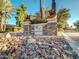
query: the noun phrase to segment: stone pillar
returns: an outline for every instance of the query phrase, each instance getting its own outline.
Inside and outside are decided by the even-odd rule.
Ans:
[[[29,36],[30,34],[30,29],[31,31],[30,26],[31,28],[30,24],[31,26],[30,22],[31,24],[30,20],[26,20],[23,25],[23,28],[26,33],[27,31]]]
[[[48,20],[47,29],[48,35],[51,35],[49,36],[53,35],[57,35],[57,17],[52,18],[46,19]]]

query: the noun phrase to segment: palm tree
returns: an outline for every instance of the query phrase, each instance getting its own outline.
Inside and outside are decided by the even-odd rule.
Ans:
[[[58,30],[62,30],[66,27],[64,26],[68,23],[66,23],[70,16],[70,14],[69,9],[65,8],[63,8],[59,10],[57,14],[57,22],[58,28],[57,26]]]
[[[42,0],[40,0],[40,18],[43,19],[43,10],[42,12],[43,9],[42,4]],[[34,0],[35,2],[37,1],[35,0]]]
[[[40,15],[41,19],[43,19],[43,15],[42,8],[42,0],[40,0]]]
[[[24,4],[23,2],[20,7],[20,8],[17,9],[16,18],[16,24],[19,28],[20,27],[24,24],[23,23],[27,16],[26,9],[25,5]]]
[[[68,20],[68,19],[70,16],[69,9],[65,8],[63,8],[59,10],[57,14],[57,18],[59,23],[60,21],[63,22],[67,20]]]
[[[12,6],[9,0],[0,0],[0,31],[5,31],[6,27],[6,20],[10,17],[12,9]]]
[[[52,0],[52,11],[55,12],[56,12],[56,4],[55,0]]]
[[[42,4],[42,0],[40,0],[40,16],[42,20],[43,18],[43,13],[42,8],[43,10]],[[52,0],[52,12],[56,12],[56,4],[55,0]],[[47,0],[43,0],[45,1]],[[36,1],[37,0],[35,0],[35,1]]]

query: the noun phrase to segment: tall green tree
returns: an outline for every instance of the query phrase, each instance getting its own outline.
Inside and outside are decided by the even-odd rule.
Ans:
[[[70,18],[70,14],[69,9],[65,8],[63,8],[59,10],[57,14],[57,26],[58,30],[64,30],[65,26],[67,23],[66,23],[69,18]]]
[[[13,9],[12,10],[12,5],[9,0],[0,0],[0,30],[1,32],[6,30],[6,21],[9,17],[10,18],[11,13]]]
[[[23,23],[27,16],[26,8],[23,2],[20,7],[20,8],[17,9],[16,16],[16,24],[19,28],[20,27],[24,24]]]

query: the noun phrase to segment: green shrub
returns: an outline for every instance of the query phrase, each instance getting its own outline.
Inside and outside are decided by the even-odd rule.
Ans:
[[[31,24],[38,24],[43,23],[47,23],[47,20],[33,20],[32,19]]]

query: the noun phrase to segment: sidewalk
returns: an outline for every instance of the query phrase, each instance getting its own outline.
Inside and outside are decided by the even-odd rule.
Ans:
[[[64,38],[65,38],[72,48],[78,55],[79,57],[79,43],[78,43],[70,38],[69,36],[62,32],[61,31],[61,36],[62,34]]]

